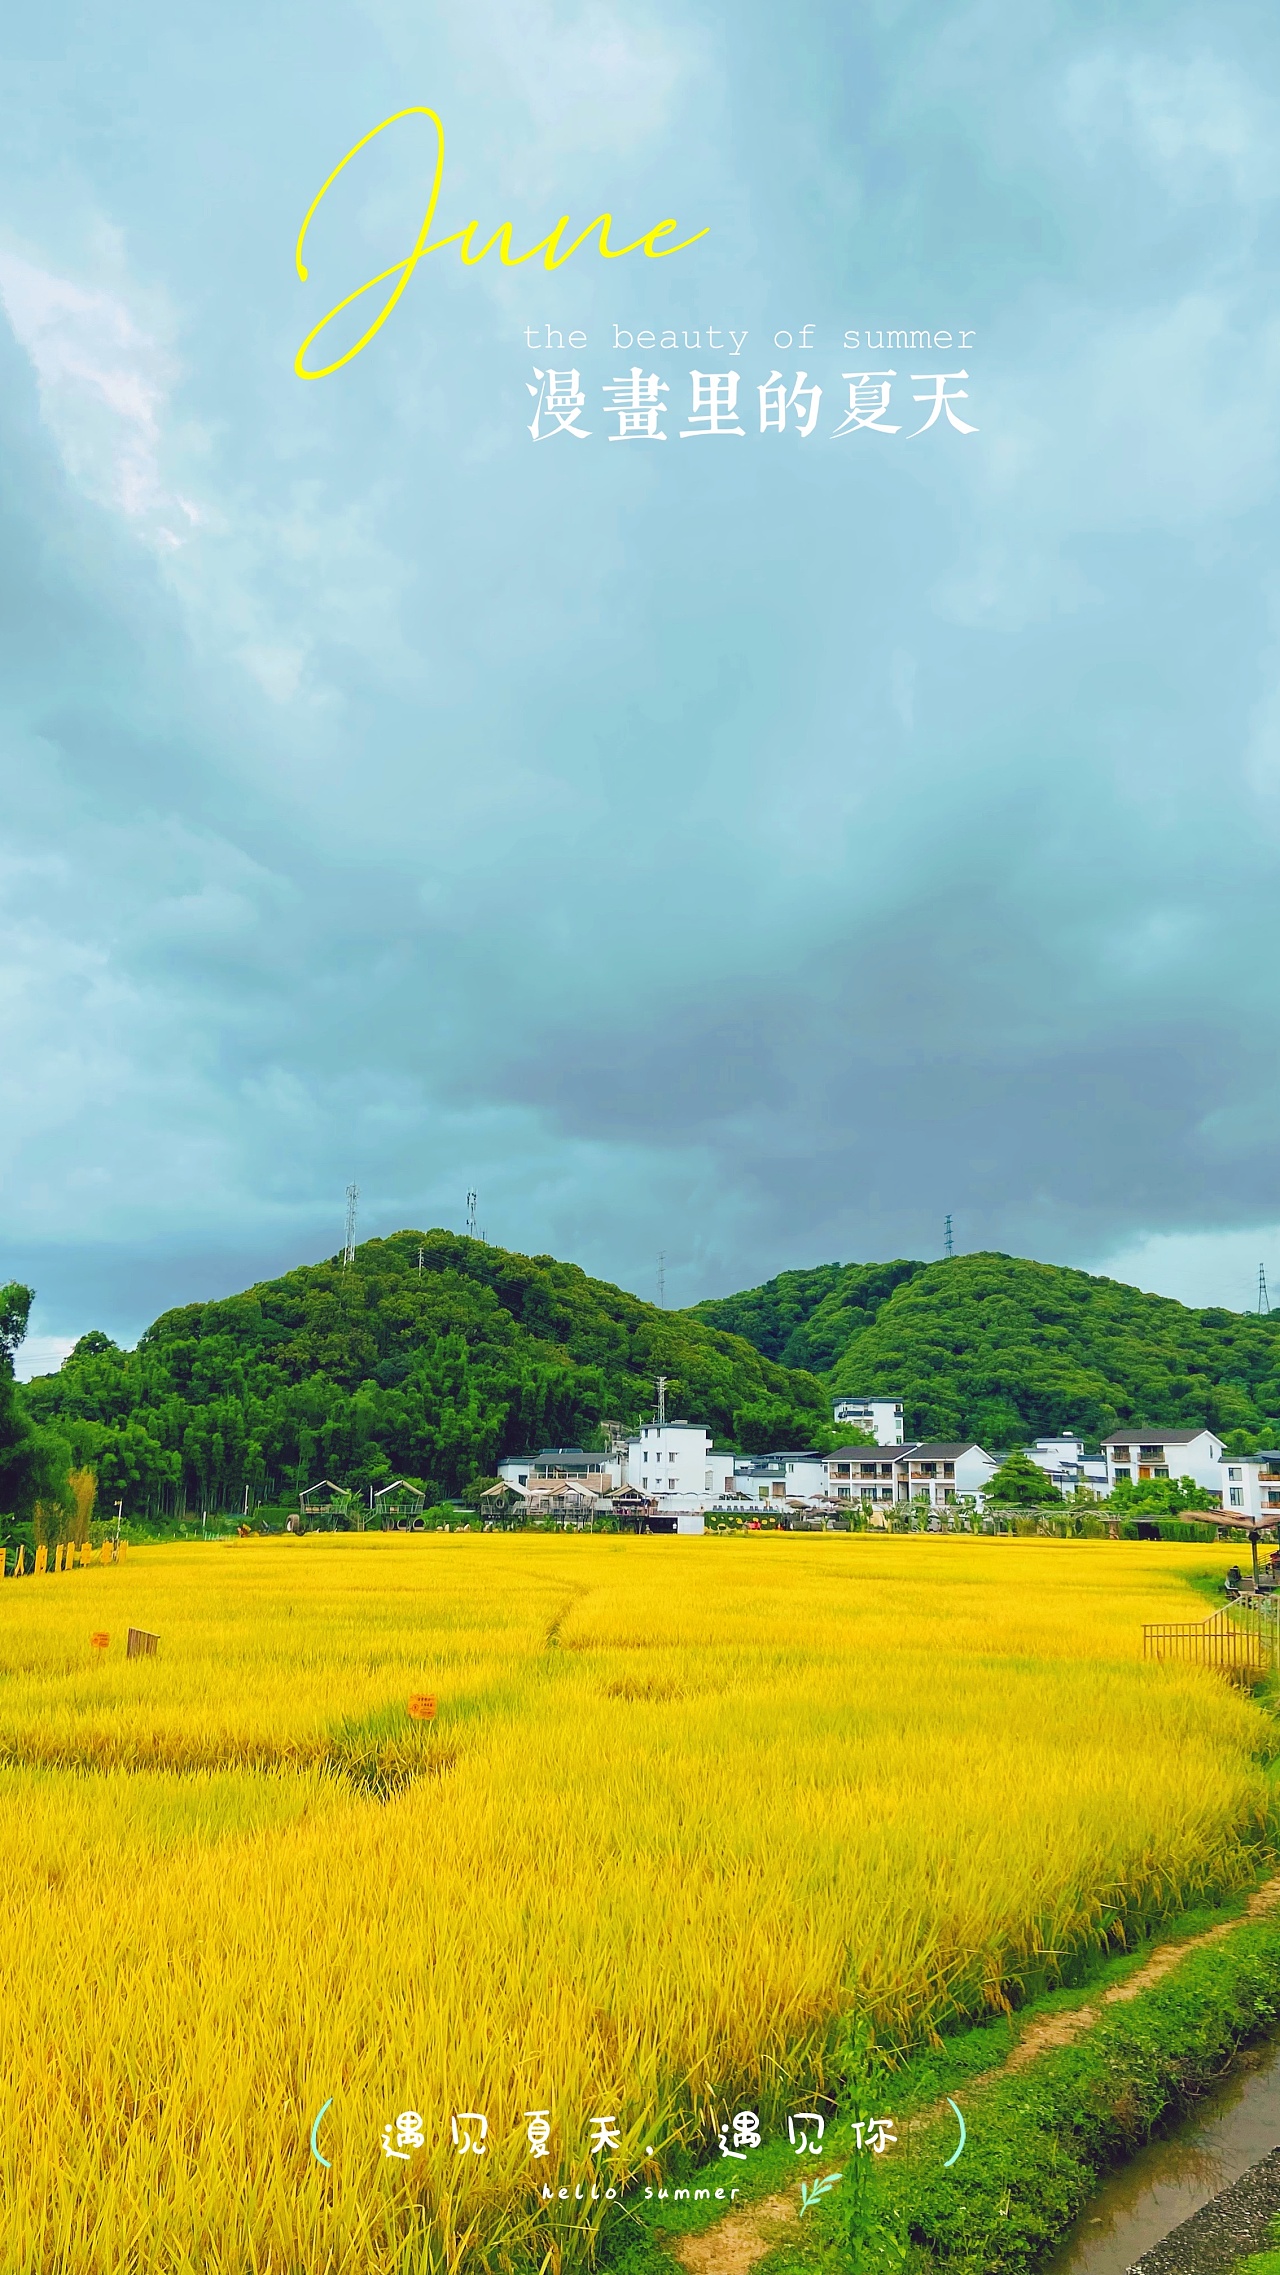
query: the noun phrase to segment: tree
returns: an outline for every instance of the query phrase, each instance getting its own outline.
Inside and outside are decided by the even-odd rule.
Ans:
[[[778,1399],[761,1399],[746,1403],[733,1412],[733,1435],[742,1451],[752,1454],[766,1454],[785,1448],[801,1448],[815,1445],[828,1426],[810,1411],[795,1408]]]
[[[1215,1496],[1188,1476],[1177,1478],[1139,1480],[1136,1484],[1126,1479],[1117,1480],[1110,1499],[1110,1506],[1118,1512],[1135,1515],[1146,1514],[1178,1515],[1184,1511],[1211,1510],[1220,1505]]]
[[[0,1288],[0,1513],[27,1519],[48,1480],[48,1460],[38,1434],[21,1406],[14,1378],[14,1356],[24,1338],[34,1291],[15,1281]]]
[[[985,1489],[985,1498],[988,1506],[1019,1507],[1036,1507],[1060,1503],[1062,1497],[1043,1470],[1020,1448],[1007,1455]]]

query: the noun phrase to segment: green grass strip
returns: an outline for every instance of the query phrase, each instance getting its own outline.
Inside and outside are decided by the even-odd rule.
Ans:
[[[832,2258],[846,2270],[937,2269],[949,2275],[1025,2275],[1056,2243],[1085,2206],[1101,2175],[1133,2153],[1162,2122],[1189,2107],[1217,2081],[1237,2050],[1280,2027],[1280,1921],[1242,1925],[1220,1943],[1191,1953],[1164,1982],[1105,2012],[1074,2045],[1048,2052],[1022,2072],[967,2089],[961,2099],[969,2135],[963,2156],[949,2171],[943,2167],[957,2140],[954,2117],[915,2136],[905,2151],[875,2170],[865,2158],[859,2187],[839,2191],[806,2224],[805,2240],[774,2259],[774,2265],[813,2265]]]

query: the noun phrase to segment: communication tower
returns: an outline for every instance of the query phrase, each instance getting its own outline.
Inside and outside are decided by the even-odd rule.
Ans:
[[[658,1261],[657,1282],[657,1303],[659,1308],[665,1308],[665,1252],[660,1252]]]
[[[945,1218],[945,1230],[944,1249],[945,1257],[949,1259],[954,1256],[952,1224],[952,1217],[949,1212]]]
[[[343,1265],[344,1270],[354,1261],[356,1242],[356,1230],[358,1195],[358,1185],[353,1181],[346,1189],[346,1214]]]
[[[660,1377],[655,1379],[658,1396],[657,1419],[659,1426],[665,1426],[666,1417],[665,1410],[668,1378]]]
[[[469,1191],[467,1195],[467,1236],[473,1240],[477,1237],[476,1226],[477,1195],[475,1191]]]
[[[1258,1316],[1269,1316],[1271,1310],[1268,1293],[1264,1264],[1260,1262],[1258,1270]]]

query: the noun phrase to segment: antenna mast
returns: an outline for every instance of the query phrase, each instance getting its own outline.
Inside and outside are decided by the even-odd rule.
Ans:
[[[945,1257],[949,1259],[954,1255],[952,1224],[952,1217],[949,1212],[945,1218],[945,1240],[944,1249]]]
[[[1269,1316],[1271,1312],[1264,1265],[1261,1261],[1258,1270],[1258,1316]]]
[[[658,1396],[658,1409],[657,1418],[659,1426],[665,1426],[666,1416],[665,1412],[666,1392],[668,1385],[668,1378],[660,1377],[655,1379]]]
[[[356,1230],[358,1195],[358,1185],[353,1181],[346,1189],[346,1211],[345,1236],[342,1262],[344,1271],[354,1260],[356,1243]]]
[[[665,1308],[665,1252],[660,1252],[658,1262],[657,1285],[657,1303],[659,1308]]]
[[[477,1195],[474,1190],[467,1193],[467,1236],[473,1240],[477,1237],[476,1223]]]

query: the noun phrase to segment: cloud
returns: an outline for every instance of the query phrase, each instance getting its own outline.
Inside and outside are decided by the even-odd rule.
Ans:
[[[16,338],[27,352],[38,376],[42,412],[69,472],[89,496],[118,510],[157,546],[178,547],[202,518],[196,504],[167,488],[161,470],[161,415],[173,370],[171,357],[137,324],[122,300],[105,290],[86,289],[12,253],[0,252],[0,298]]]
[[[1171,1274],[1268,1214],[1275,1178],[1269,856],[1277,731],[1274,611],[1256,576],[1276,482],[1274,256],[1258,225],[1270,112],[1236,58],[1242,9],[1191,10],[1167,60],[1098,35],[1086,15],[968,7],[927,43],[894,7],[793,43],[754,5],[724,42],[685,12],[516,0],[453,13],[381,4],[317,21],[289,1],[272,22],[241,9],[194,51],[143,9],[113,46],[91,28],[35,100],[61,119],[68,184],[10,153],[25,234],[0,271],[16,351],[5,364],[1,747],[12,827],[1,884],[0,1050],[23,1073],[4,1129],[8,1244],[43,1290],[40,1334],[114,1323],[336,1243],[345,1182],[358,1178],[367,1230],[459,1216],[473,1185],[495,1241],[563,1252],[650,1289],[661,1248],[674,1301],[820,1255],[931,1252],[948,1209],[964,1241],[1086,1261],[1165,1241]],[[973,318],[969,438],[942,431],[872,454],[754,434],[736,453],[535,450],[527,438],[525,322],[581,322],[592,397],[612,371],[609,324],[632,308],[678,306],[703,326],[746,306],[754,353],[805,294],[828,408],[842,395],[842,326],[905,300]],[[364,127],[411,99],[437,100],[448,121],[458,213],[534,218],[608,201],[717,223],[688,264],[436,274],[347,373],[306,388],[290,372],[308,298],[289,270],[292,232],[324,170]],[[333,216],[316,279],[364,274],[413,210],[421,156],[405,141]],[[148,99],[128,158],[73,126],[136,69]],[[279,113],[271,41],[295,58],[295,99]]]

